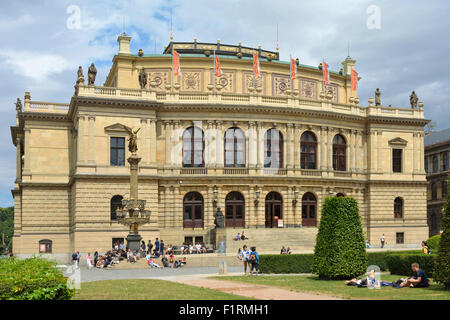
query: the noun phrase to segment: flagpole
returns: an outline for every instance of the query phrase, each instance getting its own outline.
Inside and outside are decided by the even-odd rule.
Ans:
[[[323,78],[322,81],[322,90],[325,95],[325,72],[324,74],[325,66],[325,62],[323,58],[322,69]]]
[[[290,79],[291,93],[293,96],[293,89],[294,91],[293,85],[293,81],[292,76],[294,71],[295,72],[294,68],[293,70],[294,66],[292,64],[292,57],[290,54],[290,62],[289,60],[290,64],[291,74]]]
[[[216,50],[212,51],[214,52],[214,56],[213,61],[214,59],[213,67],[214,65],[213,70],[213,83],[214,93],[216,93]]]

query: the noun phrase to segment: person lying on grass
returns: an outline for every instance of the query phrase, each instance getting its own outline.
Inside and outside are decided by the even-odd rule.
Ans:
[[[413,272],[413,276],[412,277],[407,279],[399,285],[401,286],[399,287],[403,287],[418,288],[424,288],[429,287],[429,280],[425,272],[419,268],[419,264],[415,262],[411,266]]]
[[[375,278],[375,270],[371,270],[369,274],[370,275],[364,278],[360,279],[358,279],[354,278],[348,281],[344,281],[347,286],[356,286],[361,287],[374,286],[378,283],[377,282]],[[391,282],[384,281],[380,281],[380,286],[392,286]]]

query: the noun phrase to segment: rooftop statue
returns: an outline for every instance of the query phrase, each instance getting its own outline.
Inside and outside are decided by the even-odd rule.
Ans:
[[[88,85],[94,85],[97,73],[97,70],[94,64],[95,63],[92,63],[88,70]]]
[[[410,96],[410,100],[411,108],[417,108],[418,98],[416,94],[415,95],[415,91],[412,91],[411,95]]]
[[[15,103],[16,107],[17,114],[18,113],[22,112],[22,103],[20,99],[18,98],[17,97],[17,102]]]
[[[84,85],[84,79],[83,70],[81,66],[80,65],[78,70],[77,77],[77,85],[82,84]]]
[[[381,106],[381,93],[378,87],[375,92],[375,105],[377,106]]]
[[[145,68],[142,68],[139,74],[139,82],[141,89],[145,89],[145,88],[147,84],[147,75],[144,69]]]
[[[138,149],[137,146],[137,134],[140,130],[142,128],[140,128],[135,131],[134,132],[131,128],[124,125],[123,126],[125,130],[126,130],[129,135],[129,140],[128,138],[129,143],[128,148],[131,153],[136,153]]]

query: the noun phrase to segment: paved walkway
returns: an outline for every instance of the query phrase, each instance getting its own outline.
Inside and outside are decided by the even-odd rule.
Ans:
[[[87,282],[105,280],[140,279],[156,279],[170,281],[198,287],[203,287],[246,297],[265,300],[339,300],[338,298],[330,296],[299,292],[269,286],[222,280],[213,279],[209,278],[213,276],[218,276],[218,267],[183,268],[173,269],[169,268],[153,269],[142,269],[120,270],[89,269],[81,267],[81,282]],[[242,275],[242,267],[228,267],[228,276]],[[257,275],[263,277],[266,275]]]

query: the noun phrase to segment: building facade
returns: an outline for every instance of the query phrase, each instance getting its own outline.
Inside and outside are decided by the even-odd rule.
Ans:
[[[278,53],[248,47],[199,43],[171,43],[161,55],[132,54],[129,48],[131,37],[122,34],[118,39],[119,49],[104,86],[77,84],[69,105],[31,101],[30,93],[25,94],[24,109],[18,112],[16,126],[11,127],[13,143],[17,148],[17,179],[13,193],[15,204],[14,252],[24,255],[47,251],[55,255],[63,255],[75,250],[90,252],[110,249],[112,241],[121,241],[129,231],[117,222],[115,212],[122,199],[129,197],[129,178],[127,136],[122,125],[141,130],[138,134],[138,152],[141,158],[139,177],[139,198],[147,201],[147,208],[152,211],[151,222],[139,231],[144,239],[159,237],[170,243],[203,241],[209,243],[210,232],[214,227],[214,214],[218,206],[224,212],[227,230],[248,230],[255,237],[274,229],[299,236],[308,235],[313,240],[302,246],[311,248],[320,218],[320,208],[325,197],[342,195],[354,197],[358,203],[366,237],[375,245],[384,233],[388,245],[419,243],[428,236],[426,209],[426,178],[424,168],[424,116],[422,103],[416,108],[397,108],[375,105],[370,98],[368,107],[360,106],[357,92],[352,91],[351,73],[356,61],[347,56],[340,72],[330,72],[330,85],[323,85],[321,69],[297,63],[297,79],[290,81],[290,63],[280,61]],[[172,78],[172,47],[180,53],[182,74]],[[254,80],[252,57],[253,52],[259,53],[262,77]],[[216,79],[213,70],[213,49],[220,58],[223,76]]]
[[[450,171],[449,168],[450,146],[450,128],[442,131],[432,133],[424,138],[425,146],[425,168],[428,182],[427,197],[427,212],[429,231],[430,236],[440,234],[441,228],[442,212],[446,199],[448,191],[448,183]]]

